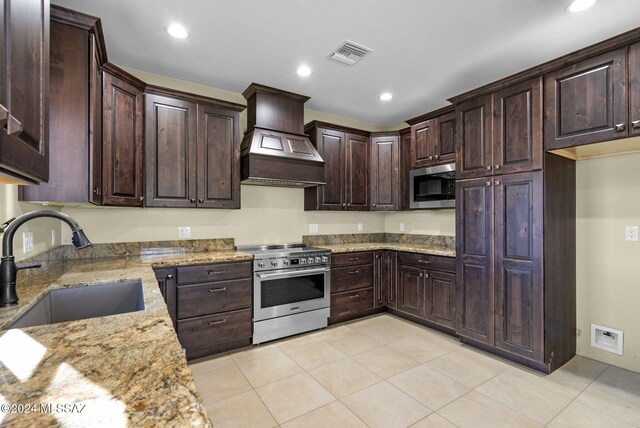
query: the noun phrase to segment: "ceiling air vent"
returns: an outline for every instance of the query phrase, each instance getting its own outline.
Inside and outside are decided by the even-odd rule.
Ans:
[[[340,46],[330,53],[329,58],[342,62],[349,65],[353,65],[369,54],[372,50],[368,48],[349,41],[343,42]]]

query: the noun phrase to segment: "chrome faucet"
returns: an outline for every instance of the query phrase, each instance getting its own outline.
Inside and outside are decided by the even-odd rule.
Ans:
[[[14,219],[5,229],[2,244],[3,253],[0,264],[0,307],[12,306],[17,304],[19,300],[16,291],[16,273],[18,269],[15,263],[13,253],[13,240],[16,230],[23,224],[32,219],[42,217],[50,217],[59,219],[68,224],[72,230],[72,243],[77,250],[92,245],[76,221],[67,215],[59,212],[47,210],[26,213]]]

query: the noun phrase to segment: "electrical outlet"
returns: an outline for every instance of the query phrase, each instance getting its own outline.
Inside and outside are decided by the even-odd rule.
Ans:
[[[24,232],[23,235],[23,253],[25,254],[30,252],[33,251],[33,244],[34,246],[33,239],[33,233],[31,232]]]
[[[56,232],[53,228],[51,231],[51,245],[54,246],[56,245]]]
[[[359,232],[363,232],[363,223],[358,223],[357,226],[357,231]]]
[[[312,234],[318,233],[318,224],[310,224],[309,227],[309,233],[314,233]]]
[[[628,241],[638,241],[638,226],[626,226],[625,231],[625,240]]]
[[[178,227],[178,234],[180,238],[187,238],[191,236],[190,233],[190,227],[186,226],[181,226],[183,227]]]
[[[404,223],[400,223],[399,226],[399,230],[400,232],[404,232],[405,230],[405,225]]]

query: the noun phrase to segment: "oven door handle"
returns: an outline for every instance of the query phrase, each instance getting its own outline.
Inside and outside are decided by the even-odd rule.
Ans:
[[[330,272],[330,268],[323,268],[321,269],[295,270],[290,271],[283,273],[275,273],[257,274],[258,279],[263,279],[279,277],[288,277],[301,276],[309,274],[322,273]]]

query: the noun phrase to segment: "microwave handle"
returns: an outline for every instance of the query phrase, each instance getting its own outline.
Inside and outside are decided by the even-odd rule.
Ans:
[[[331,269],[327,268],[322,268],[320,269],[298,270],[291,270],[284,273],[275,273],[257,274],[259,279],[264,279],[278,277],[284,277],[303,276],[299,274],[304,274],[304,275],[308,274],[323,273],[327,272]]]

